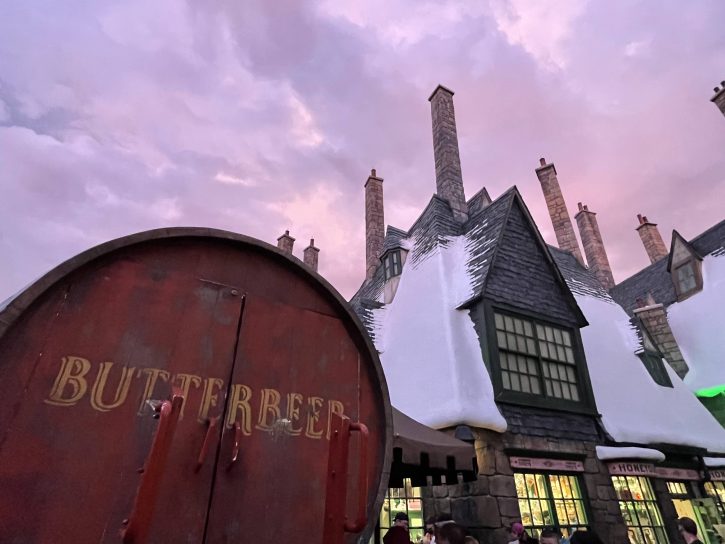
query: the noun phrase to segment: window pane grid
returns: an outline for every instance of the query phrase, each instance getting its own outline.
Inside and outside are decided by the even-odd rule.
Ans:
[[[725,518],[725,482],[716,481],[714,482],[706,482],[704,485],[707,495],[715,499],[716,506],[721,517]]]
[[[380,542],[393,524],[395,514],[399,512],[405,512],[409,518],[409,528],[411,540],[416,541],[422,538],[424,533],[424,523],[422,506],[421,491],[420,487],[413,487],[410,479],[404,479],[404,487],[400,488],[388,488],[379,518]]]
[[[543,394],[544,396],[577,402],[580,401],[576,364],[571,334],[569,331],[504,314],[494,313],[494,317],[501,372],[502,387],[507,390],[532,394]]]
[[[567,538],[578,528],[586,528],[588,523],[578,478],[574,476],[562,474],[515,473],[514,476],[522,522],[525,526],[530,528],[536,533],[547,527],[558,527]]]
[[[667,544],[668,540],[664,530],[661,516],[649,480],[643,477],[623,476],[613,476],[612,479],[619,502],[621,512],[628,529],[629,537],[631,544]]]

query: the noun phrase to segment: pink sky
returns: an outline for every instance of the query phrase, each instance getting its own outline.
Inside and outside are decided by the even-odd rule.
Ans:
[[[657,222],[667,243],[674,227],[689,239],[725,217],[725,118],[709,100],[714,86],[725,78],[725,4],[717,0],[674,1],[492,0],[485,2],[328,0],[317,2],[226,0],[199,3],[163,0],[36,2],[9,0],[0,7],[0,249],[5,264],[0,272],[0,301],[75,253],[113,238],[161,226],[206,226],[235,231],[273,243],[286,228],[297,238],[297,256],[313,236],[320,251],[320,271],[349,299],[364,278],[364,228],[363,185],[372,167],[385,179],[386,222],[407,230],[435,190],[428,96],[439,82],[454,90],[464,181],[468,198],[485,185],[493,198],[517,184],[546,240],[555,241],[535,172],[540,156],[554,162],[571,213],[580,200],[596,211],[616,280],[622,280],[649,262],[635,231],[638,212]]]

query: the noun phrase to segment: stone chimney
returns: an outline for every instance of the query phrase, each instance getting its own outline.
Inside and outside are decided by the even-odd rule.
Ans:
[[[317,272],[318,269],[319,249],[314,246],[314,238],[312,238],[308,247],[304,249],[303,254],[303,260],[306,265],[310,267],[313,271]]]
[[[375,271],[380,263],[380,258],[382,251],[385,233],[384,232],[383,178],[377,177],[375,168],[372,171],[365,184],[365,209],[366,231],[366,280],[371,279],[374,275]]]
[[[285,253],[292,256],[293,246],[296,239],[289,235],[289,230],[286,230],[284,234],[277,239],[277,247]]]
[[[641,319],[650,335],[665,359],[675,371],[682,380],[688,372],[689,368],[680,350],[676,339],[668,321],[666,310],[662,304],[657,304],[649,293],[646,302],[632,312]]]
[[[431,104],[432,126],[436,179],[436,192],[439,197],[448,201],[455,217],[460,222],[465,222],[468,218],[468,211],[465,197],[460,160],[453,100],[454,92],[439,84],[429,98]]]
[[[587,206],[578,203],[579,211],[575,217],[577,222],[588,265],[591,270],[606,290],[611,289],[615,284],[606,252],[596,218],[596,213],[589,211]]]
[[[545,158],[540,158],[540,166],[535,170],[542,188],[549,213],[551,218],[557,241],[558,247],[563,250],[571,252],[582,265],[584,262],[566,206],[559,184],[557,177],[557,172],[553,163],[547,164]]]
[[[649,222],[646,216],[639,214],[637,216],[639,223],[637,229],[646,251],[650,259],[651,263],[654,263],[662,258],[667,256],[669,252],[660,234],[656,224]]]
[[[723,115],[725,115],[725,81],[722,81],[719,87],[714,88],[715,95],[710,99],[720,110]]]

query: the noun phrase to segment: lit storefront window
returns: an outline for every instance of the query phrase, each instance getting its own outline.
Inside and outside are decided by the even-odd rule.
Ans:
[[[410,540],[416,542],[423,537],[424,531],[424,523],[421,494],[421,488],[412,486],[410,479],[404,479],[404,487],[400,488],[390,488],[386,494],[381,511],[379,521],[379,542],[382,542],[383,537],[392,525],[396,513],[401,512],[407,513],[409,520]]]
[[[585,528],[589,525],[578,476],[563,474],[515,473],[514,477],[523,525],[535,535],[547,527],[558,527],[567,538],[576,528]]]
[[[629,539],[632,544],[669,544],[664,528],[660,511],[656,501],[654,493],[648,478],[636,476],[611,476],[619,502],[620,509],[625,523],[628,528]]]
[[[708,496],[712,497],[715,501],[718,511],[720,514],[721,518],[725,519],[725,482],[719,481],[707,482],[703,485]]]

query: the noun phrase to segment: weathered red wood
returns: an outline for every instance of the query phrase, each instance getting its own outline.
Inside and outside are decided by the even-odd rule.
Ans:
[[[356,435],[351,439],[346,517],[354,520],[361,449],[368,453],[366,513],[379,511],[388,476],[391,432],[390,411],[383,374],[372,345],[345,303],[323,280],[271,247],[237,235],[205,229],[165,229],[116,240],[82,254],[40,279],[0,314],[0,533],[5,540],[32,543],[119,542],[122,520],[128,516],[142,475],[137,472],[148,454],[156,427],[146,400],[164,399],[174,384],[184,390],[185,400],[169,453],[149,531],[148,542],[226,542],[249,539],[251,527],[264,531],[263,540],[320,540],[324,504],[329,412],[342,408],[346,416],[371,428],[367,448]],[[238,460],[229,467],[234,447],[235,423],[239,423]],[[207,424],[218,416],[218,428]],[[246,421],[240,418],[249,405]]]

